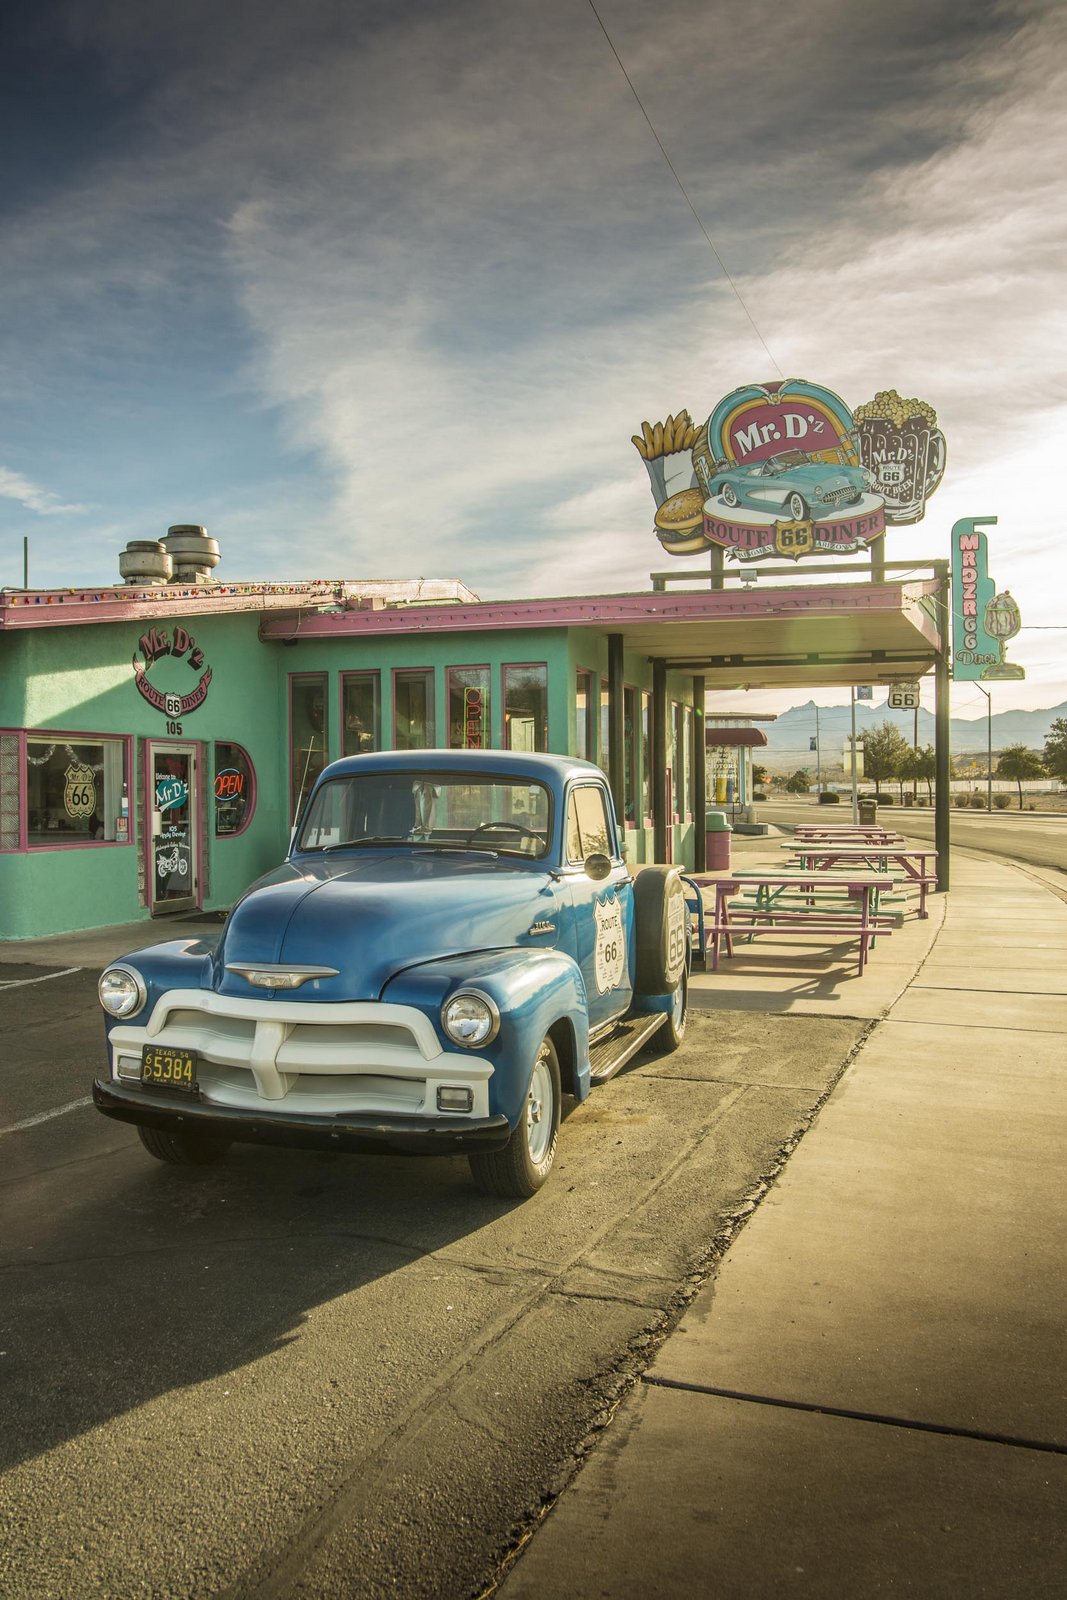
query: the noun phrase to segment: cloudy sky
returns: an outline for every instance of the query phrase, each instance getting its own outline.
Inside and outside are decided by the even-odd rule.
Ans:
[[[887,386],[933,403],[948,440],[949,472],[923,523],[888,536],[890,560],[944,556],[955,517],[992,514],[991,573],[1020,603],[1026,628],[1009,649],[1029,680],[996,686],[996,710],[1067,700],[1061,501],[1054,474],[1067,422],[1063,264],[1067,240],[1067,7],[1057,0],[756,0],[595,0],[604,25],[752,320],[746,314],[676,185],[588,0],[237,0],[138,5],[132,0],[8,0],[0,86],[0,341],[0,583],[21,584],[23,536],[29,535],[33,585],[112,583],[126,540],[160,536],[172,521],[203,522],[221,542],[227,577],[457,576],[486,598],[647,587],[649,570],[670,565],[651,532],[652,498],[630,434],[684,405],[700,420],[729,389],[786,374],[825,384],[855,406]],[[953,714],[985,712],[980,692],[961,684]]]

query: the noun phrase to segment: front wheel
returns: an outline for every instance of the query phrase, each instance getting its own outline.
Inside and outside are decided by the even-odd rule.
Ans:
[[[688,1017],[688,974],[684,969],[672,997],[671,1009],[663,1025],[654,1036],[654,1043],[662,1055],[672,1053],[680,1047],[685,1035]]]
[[[468,1158],[475,1183],[482,1192],[500,1197],[526,1199],[538,1191],[546,1180],[553,1163],[558,1140],[561,1106],[561,1081],[557,1054],[551,1039],[545,1037],[538,1050],[523,1113],[507,1144],[498,1150],[472,1153]]]
[[[791,515],[795,521],[806,520],[808,515],[807,503],[800,494],[794,492],[789,495],[787,503]]]
[[[196,1166],[212,1164],[221,1160],[227,1152],[232,1141],[212,1138],[197,1132],[170,1132],[147,1126],[138,1126],[138,1134],[145,1149],[155,1158],[166,1163],[187,1166]]]
[[[726,506],[732,509],[737,507],[739,503],[739,497],[737,492],[732,484],[728,483],[723,485],[721,492],[721,497]]]

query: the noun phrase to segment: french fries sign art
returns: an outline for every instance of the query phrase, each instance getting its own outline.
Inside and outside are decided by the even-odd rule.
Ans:
[[[927,498],[940,484],[945,465],[945,441],[932,408],[924,401],[903,398],[894,390],[881,391],[853,413],[838,395],[806,380],[744,386],[725,396],[699,428],[686,409],[655,424],[644,422],[632,439],[647,468],[656,505],[655,530],[666,552],[686,556],[718,545],[739,561],[853,553],[883,534],[887,525],[913,524],[923,518]]]

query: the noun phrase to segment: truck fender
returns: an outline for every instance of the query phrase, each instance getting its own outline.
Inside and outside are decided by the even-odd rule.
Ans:
[[[430,1018],[445,1049],[454,1052],[457,1047],[443,1031],[440,1016],[443,1005],[457,992],[471,989],[486,995],[500,1013],[500,1027],[494,1039],[482,1049],[470,1052],[490,1061],[494,1069],[490,1084],[490,1110],[503,1112],[513,1128],[524,1110],[536,1054],[542,1040],[550,1034],[558,1051],[563,1089],[579,1101],[586,1099],[590,1086],[587,997],[581,971],[572,958],[559,950],[508,949],[440,958],[401,971],[383,987],[380,1000],[417,1007]]]

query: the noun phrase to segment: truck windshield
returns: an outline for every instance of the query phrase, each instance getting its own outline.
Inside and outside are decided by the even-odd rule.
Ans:
[[[489,853],[511,853],[540,858],[548,849],[550,810],[549,792],[542,784],[475,775],[380,772],[347,775],[328,780],[315,792],[299,834],[296,848],[307,851],[380,846],[481,849]]]

